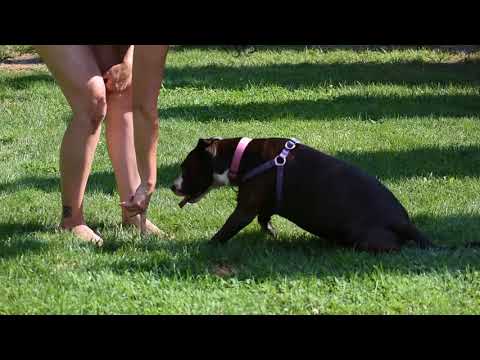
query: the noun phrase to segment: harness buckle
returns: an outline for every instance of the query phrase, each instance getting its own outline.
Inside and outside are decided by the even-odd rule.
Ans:
[[[278,155],[274,158],[274,162],[276,166],[281,166],[283,167],[286,163],[286,157],[283,153]]]
[[[295,148],[296,147],[296,143],[294,141],[290,140],[288,140],[285,145],[285,148],[289,150],[291,150]]]

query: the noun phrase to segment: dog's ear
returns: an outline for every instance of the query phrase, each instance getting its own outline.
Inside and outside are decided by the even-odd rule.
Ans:
[[[212,143],[212,139],[205,139],[201,138],[198,140],[197,147],[197,148],[204,149],[207,147]]]
[[[216,144],[218,140],[221,140],[221,138],[214,138],[204,139],[200,138],[197,144],[197,148],[204,150],[205,150],[209,153],[210,153],[214,158],[217,152],[217,148]]]
[[[215,141],[210,144],[210,145],[205,148],[206,151],[211,154],[214,159],[217,153],[217,144],[219,144]]]

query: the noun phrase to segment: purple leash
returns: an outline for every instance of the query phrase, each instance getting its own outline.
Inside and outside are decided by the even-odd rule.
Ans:
[[[276,212],[280,209],[282,201],[283,182],[284,176],[284,167],[287,161],[288,156],[290,151],[294,149],[298,143],[300,143],[297,139],[293,138],[286,142],[283,149],[280,154],[273,159],[255,168],[247,173],[242,179],[242,181],[246,181],[274,167],[278,168],[277,169],[276,180]]]

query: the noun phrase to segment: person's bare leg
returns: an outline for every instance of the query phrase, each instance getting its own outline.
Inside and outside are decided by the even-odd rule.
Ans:
[[[67,45],[61,46],[48,45],[35,47],[53,75],[63,92],[73,111],[73,118],[68,126],[63,139],[60,152],[60,165],[62,200],[63,209],[61,227],[70,230],[80,238],[101,245],[103,241],[97,234],[86,225],[83,215],[83,202],[84,194],[100,133],[100,125],[106,113],[106,96],[102,75],[88,46]]]
[[[118,190],[121,202],[126,201],[134,195],[135,191],[140,184],[140,177],[138,171],[135,152],[133,126],[132,103],[132,87],[128,86],[124,91],[109,91],[107,88],[107,102],[106,129],[105,133],[108,150],[114,171]],[[91,47],[94,53],[98,64],[103,74],[113,66],[122,63],[125,59],[130,46],[118,45],[99,45]],[[141,224],[139,215],[134,215],[121,206],[122,212],[122,223],[125,225],[132,225],[140,228]],[[148,220],[146,220],[146,232],[149,234],[166,235]]]
[[[154,191],[156,183],[156,154],[158,142],[158,125],[157,102],[163,78],[166,58],[168,51],[168,45],[136,45],[133,60],[133,80],[132,78],[133,94],[134,136],[136,153],[138,168],[141,179],[141,183],[132,198],[121,204],[128,210],[141,215],[145,216],[151,196]]]
[[[106,137],[108,149],[114,171],[121,202],[126,201],[132,197],[140,183],[140,177],[138,172],[133,135],[133,126],[131,86],[127,90],[121,93],[111,93],[107,95],[107,102],[108,110],[106,118]],[[132,215],[129,211],[122,207],[122,223],[125,225],[133,225],[140,229],[140,215]],[[148,220],[146,220],[146,234],[166,235],[161,230]]]

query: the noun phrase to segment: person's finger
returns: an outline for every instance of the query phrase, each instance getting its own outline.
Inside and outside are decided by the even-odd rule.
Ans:
[[[134,206],[141,206],[141,203],[139,201],[135,201],[134,199],[120,203],[123,206],[131,207]]]
[[[114,67],[109,68],[107,71],[105,71],[103,76],[106,77],[111,77],[114,71]]]
[[[137,206],[123,206],[130,214],[129,213],[129,217],[133,217],[145,211],[144,209]]]
[[[137,215],[145,213],[145,209],[141,208],[135,208],[137,209],[132,209],[128,210],[129,212],[129,213],[128,217],[131,218],[136,217]]]
[[[99,127],[101,122],[101,118],[100,120],[92,119],[91,122],[91,133],[92,135],[95,134]]]
[[[116,82],[112,79],[108,79],[107,84],[106,82],[106,87],[108,91],[113,92],[116,90]]]
[[[120,206],[131,206],[134,199],[134,195],[130,196],[130,197],[128,201],[124,201],[120,202]]]
[[[132,203],[122,202],[120,204],[121,207],[126,208],[130,208],[134,206]]]
[[[107,76],[108,77],[104,76],[104,79],[105,87],[108,89],[111,84],[111,77]]]
[[[128,210],[137,211],[144,211],[146,207],[145,206],[142,201],[132,201],[132,200],[128,202],[124,202],[120,203],[121,206]]]
[[[141,213],[140,214],[140,226],[141,234],[145,234],[146,232],[146,211],[145,211]]]

